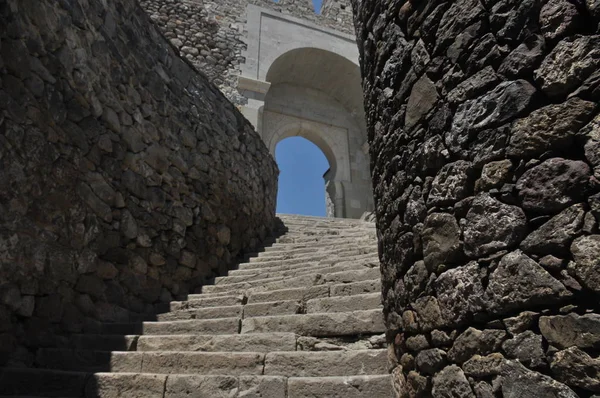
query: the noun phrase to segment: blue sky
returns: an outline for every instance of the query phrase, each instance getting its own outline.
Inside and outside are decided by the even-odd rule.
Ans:
[[[325,184],[322,177],[329,167],[328,162],[321,150],[311,142],[301,137],[291,137],[281,141],[276,148],[276,159],[280,169],[277,205],[277,212],[282,213],[318,216],[325,216]]]

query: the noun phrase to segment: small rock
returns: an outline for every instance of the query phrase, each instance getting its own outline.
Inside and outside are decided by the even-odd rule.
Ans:
[[[479,313],[483,308],[483,293],[484,291],[482,283],[484,272],[476,262],[471,262],[465,266],[451,269],[441,274],[434,283],[435,289],[438,294],[438,301],[441,315],[443,320],[446,325],[459,324],[470,319],[475,314]]]
[[[583,196],[588,185],[591,172],[589,167],[585,162],[556,158],[552,158],[526,171],[517,182],[516,186],[523,208],[541,214],[553,214],[579,201]]]
[[[459,258],[457,257],[462,253],[460,239],[460,230],[457,221],[453,215],[445,213],[432,213],[426,218],[423,229],[422,234],[424,263],[429,271],[435,271],[440,264],[447,264],[452,263]]]
[[[488,163],[483,167],[480,179],[476,182],[475,189],[477,191],[485,191],[502,186],[505,182],[509,181],[510,176],[513,166],[511,160],[503,160],[501,161],[496,161]]]
[[[510,82],[504,82],[500,84],[493,90],[475,99],[469,100],[460,105],[457,110],[450,131],[446,133],[444,141],[448,149],[454,153],[462,153],[477,132],[507,123],[520,116],[528,107],[534,96],[536,89],[524,79]]]
[[[485,356],[482,356],[477,354],[472,356],[469,360],[464,363],[462,367],[466,375],[480,378],[484,377],[493,376],[500,374],[505,358],[501,353],[493,353]]]
[[[539,320],[539,327],[542,334],[549,343],[559,348],[563,349],[575,346],[582,348],[587,348],[596,349],[600,348],[600,314],[590,314],[580,315],[572,313],[562,316],[542,316]]]
[[[452,365],[445,368],[433,377],[433,383],[432,396],[435,398],[476,398],[462,369],[455,365]]]
[[[550,365],[552,373],[558,380],[572,387],[577,387],[589,391],[600,392],[600,359],[591,357],[580,349],[576,347],[572,347],[565,350],[557,352],[553,357]]]
[[[540,14],[540,28],[546,39],[551,40],[559,39],[574,31],[580,22],[580,16],[578,11],[574,4],[566,0],[549,0],[542,8]]]
[[[571,296],[570,292],[557,280],[533,260],[518,250],[504,256],[497,267],[489,277],[489,283],[485,293],[485,302],[488,312],[499,314],[538,305],[546,305],[558,302],[567,297]]]
[[[453,204],[468,196],[471,189],[472,181],[471,162],[460,160],[459,161],[445,165],[437,174],[432,184],[427,203],[430,206],[444,206]]]
[[[543,366],[546,364],[544,351],[542,345],[542,336],[536,334],[529,330],[523,333],[515,335],[514,337],[505,341],[501,346],[509,358],[518,360],[526,366],[535,368]]]
[[[425,374],[433,375],[440,370],[446,365],[446,352],[436,348],[420,351],[416,358],[416,364],[419,371]]]
[[[544,56],[545,44],[544,37],[537,35],[531,35],[505,58],[499,68],[497,72],[510,78],[529,76],[533,71],[536,66],[540,63]]]
[[[520,248],[526,253],[530,253],[539,255],[556,254],[564,254],[567,252],[572,240],[580,234],[585,215],[584,204],[577,204],[562,211],[529,235],[521,243]]]
[[[423,75],[413,86],[408,102],[405,117],[405,124],[406,128],[410,128],[419,122],[434,106],[438,98],[438,94],[434,84],[426,75]]]
[[[526,117],[518,120],[512,125],[512,135],[507,152],[508,156],[523,157],[531,157],[552,150],[562,150],[569,147],[573,142],[573,137],[591,118],[595,109],[595,104],[575,97],[561,104],[546,106],[535,111]]]
[[[448,357],[452,362],[463,363],[475,355],[487,355],[499,351],[502,343],[506,337],[506,332],[501,330],[491,329],[480,330],[470,327],[457,337],[452,347],[448,352]]]
[[[493,198],[487,194],[481,194],[475,198],[471,208],[467,214],[463,228],[463,237],[465,245],[465,253],[470,257],[481,257],[504,249],[508,249],[517,245],[526,233],[527,221],[525,214],[519,207],[505,204]]]
[[[596,292],[600,292],[600,235],[591,235],[578,238],[572,243],[570,250],[573,255],[574,261],[569,264],[569,273],[575,277],[583,286]]]
[[[514,335],[522,333],[532,328],[535,324],[539,318],[539,314],[535,312],[528,311],[524,311],[518,315],[519,316],[504,319],[503,322],[508,332],[514,336]]]
[[[535,72],[535,78],[542,91],[551,98],[556,99],[563,98],[578,87],[594,72],[599,69],[600,57],[600,36],[581,36],[577,35],[565,39],[559,42],[550,54],[544,60],[539,68]]]
[[[534,397],[555,398],[579,398],[575,392],[565,385],[543,374],[527,369],[517,361],[505,361],[502,370],[502,378],[503,380],[501,388],[503,397],[518,398],[530,398]]]

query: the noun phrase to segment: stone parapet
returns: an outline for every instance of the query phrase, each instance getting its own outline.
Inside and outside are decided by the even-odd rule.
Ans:
[[[96,322],[134,322],[174,299],[183,299],[213,277],[224,274],[240,255],[255,250],[274,228],[278,168],[261,139],[249,123],[207,78],[180,57],[134,0],[78,0],[70,1],[10,0],[0,6],[0,363],[5,363],[10,351],[13,363],[31,363],[29,348],[51,345],[54,333],[92,331]]]
[[[354,0],[355,20],[361,59],[374,190],[381,250],[382,287],[395,390],[399,397],[589,397],[600,391],[598,350],[600,313],[597,303],[600,292],[600,156],[600,72],[600,7],[597,1],[574,2],[563,0],[531,1],[404,1]]]

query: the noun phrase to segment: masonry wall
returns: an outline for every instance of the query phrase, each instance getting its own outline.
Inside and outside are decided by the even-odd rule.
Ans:
[[[322,14],[315,14],[311,0],[281,0],[276,3],[272,0],[140,0],[140,3],[174,46],[180,50],[181,54],[207,75],[235,105],[244,105],[247,101],[237,90],[237,78],[241,72],[241,64],[245,63],[246,7],[250,4],[256,5],[346,33],[354,33],[351,15],[351,10],[348,0],[325,1]]]
[[[361,58],[378,225],[380,234],[383,292],[394,387],[400,397],[589,397],[600,391],[600,310],[598,302],[600,291],[600,114],[600,5],[599,1],[535,0],[382,1],[354,0],[355,18]]]
[[[171,300],[182,299],[210,278],[224,273],[240,254],[256,248],[273,229],[278,172],[274,161],[250,124],[205,76],[193,69],[168,42],[134,0],[78,0],[68,1],[36,0],[11,0],[0,3],[0,362],[31,363],[33,348],[53,344],[55,335],[96,330],[98,322],[132,322],[161,309]]]

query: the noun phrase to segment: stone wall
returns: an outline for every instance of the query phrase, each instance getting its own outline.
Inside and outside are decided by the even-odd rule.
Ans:
[[[246,48],[245,39],[246,8],[248,4],[256,5],[346,33],[354,33],[348,0],[337,0],[324,4],[323,14],[315,14],[311,0],[281,0],[276,3],[272,0],[139,0],[142,6],[161,29],[175,47],[200,70],[206,73],[210,80],[214,82],[231,101],[238,105],[245,104],[246,100],[237,90],[237,78],[241,72],[241,64],[245,62],[244,52]]]
[[[387,1],[354,0],[358,41],[361,53],[373,179],[381,249],[383,295],[395,389],[400,397],[589,397],[600,391],[600,310],[598,303],[600,292],[600,114],[600,1],[530,0]]]
[[[218,90],[179,56],[134,0],[70,0],[11,0],[0,3],[0,364],[12,350],[13,361],[29,362],[28,348],[52,344],[54,333],[93,331],[97,322],[129,322],[160,309],[171,300],[183,298],[211,277],[223,274],[241,253],[255,248],[273,229],[278,172],[275,163],[253,127]]]

